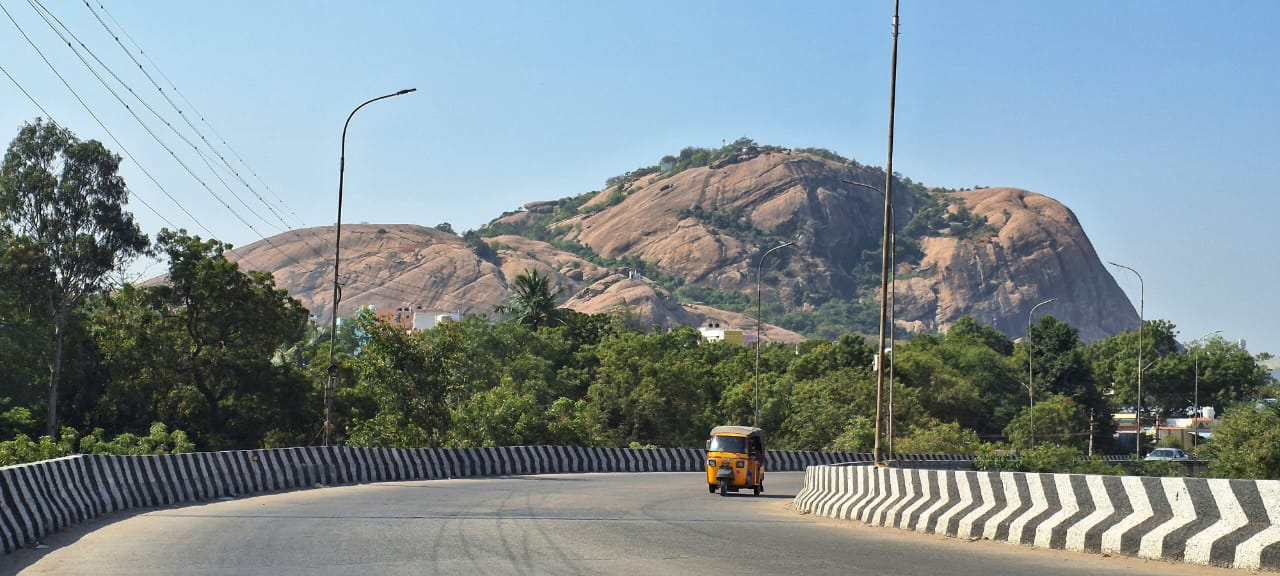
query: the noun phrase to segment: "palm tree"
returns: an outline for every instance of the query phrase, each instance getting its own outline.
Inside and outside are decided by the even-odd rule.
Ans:
[[[563,286],[552,289],[549,278],[541,274],[536,270],[531,270],[516,277],[512,293],[508,304],[499,306],[495,309],[498,313],[510,316],[512,320],[533,328],[558,326],[564,322],[564,311],[557,306],[556,297],[565,290]]]

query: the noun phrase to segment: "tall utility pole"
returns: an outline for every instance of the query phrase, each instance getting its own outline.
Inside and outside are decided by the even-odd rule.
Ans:
[[[1137,390],[1135,408],[1136,437],[1135,444],[1135,452],[1141,458],[1142,431],[1141,426],[1142,386],[1144,366],[1142,362],[1143,342],[1143,328],[1145,323],[1144,308],[1145,288],[1142,276],[1134,269],[1125,265],[1108,261],[1111,265],[1128,270],[1136,275],[1140,283],[1140,322],[1138,332],[1137,371]]]
[[[1193,397],[1194,409],[1192,421],[1193,425],[1193,449],[1198,446],[1201,412],[1198,392],[1200,375],[1199,364],[1201,342],[1206,338],[1220,334],[1222,330],[1215,330],[1207,333],[1194,341],[1197,346],[1195,352],[1194,395]]]
[[[891,74],[890,107],[888,137],[888,156],[885,173],[884,200],[884,226],[882,244],[882,262],[880,296],[880,315],[878,345],[876,352],[877,389],[876,396],[875,435],[873,456],[876,465],[883,465],[883,453],[881,445],[885,366],[885,352],[888,312],[888,301],[890,262],[890,245],[892,241],[892,188],[893,166],[894,122],[896,98],[896,76],[899,29],[899,0],[895,0],[893,23],[893,44]]]
[[[1052,298],[1037,304],[1029,311],[1025,339],[1027,343],[1028,359],[1028,374],[1027,387],[1029,394],[1029,414],[1031,429],[1030,434],[1031,448],[1034,448],[1034,401],[1033,382],[1032,359],[1032,342],[1030,333],[1032,321],[1032,317],[1036,309],[1044,305],[1054,302],[1057,298]]]
[[[417,90],[413,88],[399,91],[367,100],[352,110],[344,124],[341,143],[337,217],[335,229],[335,252],[333,296],[328,372],[328,381],[325,388],[323,434],[324,445],[330,445],[332,422],[332,401],[337,388],[338,370],[335,358],[337,311],[341,295],[339,276],[341,228],[342,219],[343,187],[345,168],[345,143],[348,128],[351,120],[360,109],[373,102],[406,94]]]
[[[789,241],[778,245],[766,251],[761,257],[756,266],[757,278],[757,304],[756,327],[755,358],[755,376],[753,389],[754,397],[754,404],[753,427],[759,427],[759,393],[760,383],[759,379],[760,363],[760,352],[762,332],[762,306],[761,302],[762,292],[762,279],[761,272],[763,264],[768,255],[776,250],[794,245],[796,241]]]
[[[893,397],[894,377],[894,366],[892,356],[892,351],[895,345],[895,331],[896,327],[894,315],[896,311],[895,297],[896,293],[896,221],[891,207],[890,211],[889,262],[890,284],[888,308],[889,369],[889,384],[887,396],[888,404],[887,435],[887,449],[884,453],[887,459],[891,459],[893,454],[894,424],[894,401]],[[875,191],[883,197],[884,192],[873,186],[844,178],[843,183]],[[883,360],[879,357],[876,361],[877,365]]]

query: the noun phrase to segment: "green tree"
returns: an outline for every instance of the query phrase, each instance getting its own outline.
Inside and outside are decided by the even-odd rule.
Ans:
[[[921,403],[931,416],[942,422],[955,422],[982,435],[999,435],[1007,423],[1027,405],[1025,390],[1020,384],[1020,373],[1012,360],[991,346],[1005,347],[1001,340],[979,329],[968,330],[965,322],[958,322],[944,338],[924,334],[907,343],[896,346],[894,352],[895,374],[902,382],[919,393]]]
[[[590,350],[611,330],[607,316],[589,316],[566,310],[562,326],[534,328],[517,322],[490,324],[477,315],[410,335],[368,314],[358,321],[367,338],[359,357],[352,360],[357,385],[343,391],[336,421],[340,429],[348,430],[348,443],[373,446],[466,446],[577,441],[588,444],[600,443],[602,436],[594,408],[582,400],[595,377],[596,360]]]
[[[523,385],[507,380],[497,386],[477,392],[454,411],[452,425],[449,431],[449,446],[492,446],[533,445],[543,443],[548,435],[547,411],[542,408],[538,401],[540,382],[527,382]]]
[[[1219,477],[1257,479],[1280,479],[1280,404],[1273,403],[1257,405],[1245,403],[1228,410],[1219,425],[1215,427],[1212,441],[1201,446],[1197,452],[1197,456],[1208,458],[1210,474]]]
[[[516,277],[509,303],[498,307],[497,312],[511,317],[518,322],[535,328],[543,326],[557,326],[563,324],[565,313],[557,306],[556,297],[565,290],[563,286],[552,289],[549,278],[535,270],[531,270]]]
[[[124,180],[117,174],[120,158],[95,140],[83,142],[65,128],[39,120],[24,125],[9,147],[0,170],[0,223],[16,236],[27,238],[41,252],[32,273],[45,278],[38,300],[44,303],[52,326],[52,349],[49,360],[49,382],[47,434],[58,432],[58,405],[66,332],[72,313],[85,297],[102,287],[106,275],[148,248],[149,241],[124,207],[129,195]]]
[[[13,237],[5,227],[0,226],[0,277],[5,279],[0,285],[0,392],[0,410],[22,410],[26,415],[11,422],[21,421],[23,425],[10,429],[0,423],[0,438],[12,437],[14,433],[38,434],[40,429],[31,429],[28,425],[31,411],[43,405],[44,394],[41,384],[48,378],[48,366],[40,360],[45,357],[49,319],[46,305],[38,299],[44,292],[41,288],[47,285],[47,279],[39,274],[43,269],[38,263],[40,259],[38,248],[27,238]]]
[[[114,293],[96,301],[89,311],[88,329],[102,357],[102,364],[110,377],[87,417],[90,425],[116,431],[140,430],[151,422],[171,416],[168,397],[174,384],[184,380],[181,351],[175,344],[180,341],[180,325],[169,317],[156,298],[153,287],[142,287],[126,284]]]
[[[682,327],[672,331],[643,335],[625,332],[607,337],[590,351],[594,377],[587,396],[609,434],[611,444],[624,446],[635,442],[646,445],[681,447],[700,446],[710,428],[719,423],[715,408],[718,403],[720,385],[709,365],[700,358],[701,336],[694,328]]]
[[[976,454],[981,442],[978,436],[973,430],[961,426],[957,423],[942,423],[929,417],[923,424],[911,426],[906,437],[895,440],[894,451],[901,454]]]
[[[946,333],[946,339],[951,340],[970,340],[980,342],[989,348],[1005,356],[1010,356],[1014,350],[1013,342],[1004,334],[992,327],[979,324],[976,320],[969,316],[963,316],[953,323]]]
[[[1112,409],[1098,387],[1086,347],[1078,338],[1078,330],[1052,316],[1043,316],[1032,328],[1029,334],[1032,374],[1032,383],[1038,398],[1044,393],[1061,395],[1077,407],[1086,424],[1070,432],[1077,435],[1090,429],[1088,422],[1093,421],[1095,443],[1109,443],[1113,440],[1114,426],[1111,416]],[[1036,440],[1040,439],[1040,422],[1036,423]],[[1087,436],[1077,447],[1087,444]],[[1050,430],[1049,434],[1062,432]]]
[[[13,438],[19,435],[31,436],[37,434],[39,422],[30,409],[24,406],[12,406],[13,400],[6,398],[0,398],[0,438]]]
[[[867,367],[838,369],[813,378],[795,382],[790,402],[791,410],[782,427],[778,447],[803,450],[833,450],[842,434],[850,433],[840,444],[855,451],[868,451],[874,441],[874,435],[865,432],[874,429],[876,409],[876,379]]]
[[[1138,331],[1130,331],[1095,342],[1087,347],[1086,356],[1096,380],[1104,390],[1108,390],[1121,405],[1132,407],[1135,403],[1138,367]],[[1175,337],[1176,332],[1170,322],[1158,320],[1147,320],[1142,331],[1142,360],[1144,365],[1143,376],[1143,403],[1145,408],[1150,406],[1152,392],[1164,387],[1159,376],[1164,370],[1153,370],[1162,358],[1177,353],[1178,347]]]
[[[790,365],[789,372],[796,380],[807,380],[837,370],[847,368],[859,368],[870,369],[875,355],[875,345],[868,344],[862,337],[846,334],[834,342],[819,342],[808,348],[804,354],[796,358]]]
[[[437,446],[443,443],[449,420],[449,398],[465,395],[459,374],[464,370],[467,360],[461,331],[446,322],[433,331],[410,334],[371,315],[363,315],[358,320],[360,327],[368,336],[360,355],[353,362],[358,384],[343,394],[344,403],[349,405],[351,424],[347,431],[349,444],[366,446],[409,447]]]
[[[276,287],[270,273],[242,271],[223,255],[228,245],[165,229],[158,236],[158,246],[170,261],[166,284],[142,288],[126,286],[108,301],[95,320],[95,335],[113,378],[101,401],[103,419],[121,425],[152,416],[188,431],[204,449],[254,448],[270,438],[272,444],[305,442],[313,425],[320,420],[315,384],[287,365],[272,363],[278,348],[301,337],[307,314],[298,301]]]
[[[1005,427],[1005,434],[1011,445],[1018,447],[1031,447],[1033,436],[1037,446],[1041,444],[1055,444],[1081,450],[1087,446],[1089,434],[1088,414],[1071,398],[1056,394],[1051,394],[1037,401],[1034,408],[1025,410]],[[1031,426],[1034,419],[1034,434]]]
[[[1170,407],[1194,406],[1198,390],[1198,401],[1200,406],[1229,407],[1241,402],[1259,399],[1261,393],[1270,381],[1269,371],[1261,363],[1259,358],[1252,355],[1238,343],[1218,337],[1191,344],[1184,354],[1178,355],[1179,361],[1175,368],[1179,371],[1181,383],[1166,402]],[[1197,384],[1197,370],[1199,375]]]
[[[715,381],[724,385],[720,397],[717,413],[719,423],[753,425],[753,414],[757,396],[755,388],[754,348],[724,342],[702,344],[698,350],[714,372]],[[760,388],[758,398],[761,415],[759,425],[770,433],[779,430],[790,409],[789,401],[795,379],[786,375],[788,365],[798,361],[791,345],[774,344],[762,346],[760,352]]]

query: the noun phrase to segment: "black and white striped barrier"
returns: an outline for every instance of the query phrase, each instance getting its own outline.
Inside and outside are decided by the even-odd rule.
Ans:
[[[141,456],[84,455],[0,468],[0,544],[5,554],[68,525],[114,511],[150,507],[283,490],[352,483],[554,473],[703,471],[705,451],[698,449],[657,448],[651,449],[595,448],[556,446],[522,446],[448,449],[401,449],[318,447]],[[788,451],[769,451],[766,456],[766,470],[797,471],[813,465],[861,459],[870,455]]]
[[[807,470],[803,489],[793,504],[798,511],[871,524],[970,539],[981,538],[1054,549],[1125,555],[1254,570],[1280,571],[1280,481],[1136,477],[901,469],[866,467],[813,466]]]

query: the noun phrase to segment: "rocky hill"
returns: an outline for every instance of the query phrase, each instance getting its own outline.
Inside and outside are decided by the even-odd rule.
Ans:
[[[485,314],[506,300],[510,283],[524,271],[537,270],[565,288],[566,306],[585,313],[618,313],[643,326],[703,325],[709,322],[753,331],[758,286],[765,318],[792,331],[766,326],[765,339],[794,342],[803,336],[828,338],[850,331],[874,332],[877,319],[883,200],[878,192],[848,182],[883,187],[883,171],[821,151],[793,151],[739,142],[720,150],[687,149],[657,165],[612,179],[606,189],[556,201],[533,202],[464,236],[415,225],[345,225],[342,240],[343,316],[363,304]],[[1087,341],[1137,327],[1138,314],[1099,259],[1075,217],[1061,202],[1013,187],[957,191],[930,189],[901,178],[894,185],[895,225],[896,325],[911,333],[940,331],[965,314],[1019,338],[1025,330],[1028,310],[1037,302],[1056,297],[1056,303],[1040,310],[1075,325]],[[269,271],[319,318],[327,318],[332,305],[332,226],[288,232],[230,252],[244,267]],[[763,252],[786,242],[795,244],[772,252],[761,265]]]

